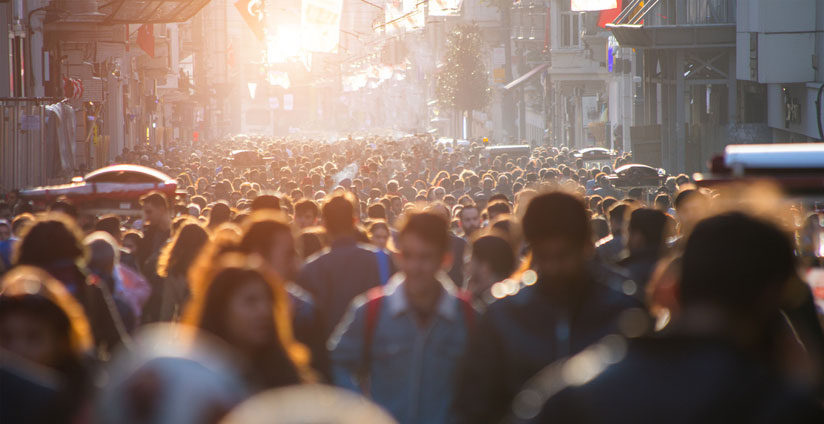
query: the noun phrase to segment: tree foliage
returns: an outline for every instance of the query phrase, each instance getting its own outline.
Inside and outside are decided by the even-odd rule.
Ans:
[[[483,43],[479,27],[475,24],[459,25],[446,39],[447,49],[443,62],[443,66],[436,75],[436,94],[439,101],[442,106],[462,111],[481,110],[488,104],[490,97],[489,78],[482,59]]]

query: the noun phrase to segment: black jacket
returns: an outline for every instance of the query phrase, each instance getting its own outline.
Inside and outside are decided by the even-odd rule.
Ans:
[[[751,354],[737,349],[725,340],[691,336],[666,336],[630,340],[625,356],[618,363],[604,368],[585,384],[576,386],[564,383],[561,374],[546,373],[548,381],[534,385],[561,389],[547,400],[536,417],[521,421],[513,418],[512,422],[593,424],[603,423],[823,423],[824,415],[809,393],[783,381],[763,363],[755,360]]]
[[[619,291],[627,277],[594,262],[577,305],[568,305],[550,298],[539,290],[539,285],[548,283],[540,280],[533,286],[524,286],[515,294],[493,302],[481,317],[470,338],[468,351],[460,372],[454,412],[458,423],[497,423],[506,415],[514,398],[526,381],[555,360],[577,353],[607,335],[618,332],[618,319],[627,309],[643,307],[639,301]]]

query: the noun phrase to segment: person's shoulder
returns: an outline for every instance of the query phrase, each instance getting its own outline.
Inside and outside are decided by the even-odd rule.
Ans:
[[[635,296],[637,296],[640,286],[629,275],[626,270],[608,265],[597,261],[593,266],[593,274],[598,290],[596,291],[598,299],[603,302],[612,303],[628,307],[638,307],[642,306]]]
[[[328,247],[327,247],[313,254],[306,258],[305,262],[304,269],[308,268],[312,268],[320,265],[325,259],[331,251]]]
[[[534,299],[537,288],[533,285],[527,285],[522,282],[513,280],[506,280],[494,284],[492,288],[493,298],[486,306],[484,314],[491,316],[504,315],[509,315],[514,311],[518,310],[531,303]]]

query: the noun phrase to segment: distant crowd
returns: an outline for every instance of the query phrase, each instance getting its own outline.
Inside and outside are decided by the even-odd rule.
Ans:
[[[211,145],[183,144],[126,150],[114,161],[156,168],[177,181],[177,197],[153,191],[142,196],[135,215],[96,215],[68,196],[40,206],[14,190],[0,198],[0,423],[171,423],[238,422],[245,405],[264,405],[259,417],[288,416],[299,422],[513,423],[762,422],[824,423],[824,336],[820,311],[803,274],[817,263],[822,234],[819,214],[784,200],[767,185],[711,189],[696,187],[687,175],[664,176],[657,187],[615,187],[614,169],[634,162],[630,153],[618,154],[609,166],[592,166],[568,148],[536,147],[527,152],[493,153],[481,144],[439,143],[429,137],[369,137],[336,141],[238,137]],[[332,385],[348,406],[314,402]],[[275,401],[309,387],[306,403]],[[372,411],[348,421],[360,407]]]

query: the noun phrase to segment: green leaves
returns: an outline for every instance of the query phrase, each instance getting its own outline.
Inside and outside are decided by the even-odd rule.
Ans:
[[[491,91],[489,87],[488,75],[481,55],[485,53],[479,27],[475,24],[460,25],[446,38],[447,52],[443,61],[443,66],[436,76],[436,94],[441,105],[458,110],[481,110],[488,104]]]

